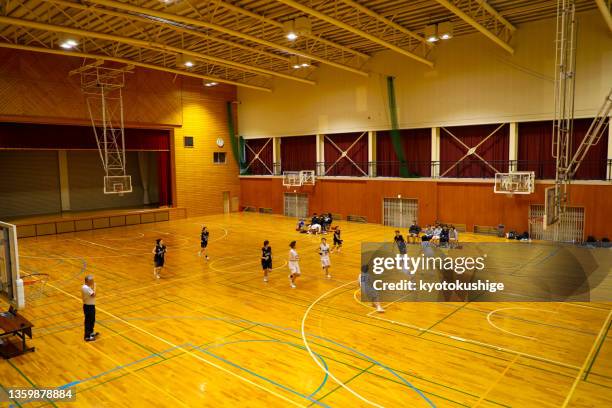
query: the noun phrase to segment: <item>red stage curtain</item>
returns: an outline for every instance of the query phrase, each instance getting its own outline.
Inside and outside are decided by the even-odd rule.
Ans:
[[[315,135],[311,136],[283,137],[281,139],[281,157],[282,171],[316,170],[316,156]]]
[[[495,171],[478,158],[474,156],[469,156],[453,167],[456,162],[467,153],[467,149],[451,136],[449,131],[470,148],[476,145],[500,125],[478,125],[440,128],[440,175],[444,174],[448,169],[453,168],[444,177],[479,178],[494,178]],[[509,144],[509,126],[505,124],[475,151],[500,172],[508,172]]]
[[[271,171],[273,171],[273,140],[268,138],[264,139],[249,139],[245,140],[245,157],[247,165],[252,162],[247,170],[247,174],[260,175],[271,175]],[[253,160],[258,151],[260,160]],[[262,164],[262,160],[266,165]],[[259,151],[263,148],[263,151]]]
[[[552,155],[552,136],[553,132],[552,121],[519,123],[519,145],[518,154],[519,164],[518,169],[522,171],[534,171],[538,179],[554,179],[556,162]],[[591,147],[574,177],[579,180],[604,180],[606,176],[607,148],[607,137],[602,137],[597,145]],[[593,119],[574,119],[574,136],[572,142],[572,154],[577,149],[587,132],[592,120]]]
[[[368,137],[367,132],[361,132],[359,133],[350,133],[326,135],[324,145],[326,175],[335,176],[356,176],[361,177],[368,174]],[[353,145],[348,152],[346,157],[339,159],[342,153],[331,143],[329,139],[343,151],[345,151],[352,145]],[[348,157],[363,170],[361,172],[347,157]],[[361,137],[355,144],[355,142],[361,135]],[[338,163],[334,164],[338,160]]]
[[[170,166],[170,152],[166,151],[161,151],[157,153],[158,175],[159,206],[164,206],[171,205],[171,188],[170,181],[171,183]]]
[[[404,156],[407,160],[410,173],[420,177],[429,177],[431,173],[431,129],[427,128],[421,129],[404,129],[400,130],[404,152]],[[399,177],[399,161],[393,146],[391,138],[391,131],[379,131],[377,134],[377,148],[376,152],[377,170],[377,176],[384,177]]]
[[[0,148],[23,149],[51,149],[82,150],[97,149],[96,141],[93,130],[90,126],[53,125],[37,124],[0,123]],[[151,129],[133,129],[125,128],[125,142],[127,150],[154,151],[165,151],[170,150],[170,143],[169,130]]]

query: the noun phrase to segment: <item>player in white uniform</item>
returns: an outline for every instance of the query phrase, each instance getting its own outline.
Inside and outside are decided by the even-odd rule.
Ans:
[[[327,279],[331,279],[331,275],[329,271],[330,264],[330,247],[326,242],[326,238],[322,238],[320,246],[318,252],[321,258],[321,264],[324,271]]]
[[[289,276],[290,284],[291,288],[296,288],[295,281],[297,277],[301,275],[299,264],[299,255],[295,249],[296,245],[296,241],[291,241],[290,245],[289,243],[290,248],[288,261],[288,265],[290,272]]]

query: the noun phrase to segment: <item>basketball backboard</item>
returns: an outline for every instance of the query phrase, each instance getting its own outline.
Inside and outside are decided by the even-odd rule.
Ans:
[[[19,263],[17,237],[16,227],[11,224],[0,222],[0,296],[10,304],[21,310],[25,305],[25,300],[23,287],[23,283],[19,275]]]

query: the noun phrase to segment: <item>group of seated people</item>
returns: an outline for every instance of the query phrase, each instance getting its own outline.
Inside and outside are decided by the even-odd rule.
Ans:
[[[304,233],[313,234],[325,234],[331,229],[331,225],[333,221],[333,218],[331,213],[317,215],[317,213],[313,213],[310,224],[306,224],[306,222],[304,219],[300,219],[296,227],[296,231]]]
[[[438,246],[457,247],[459,240],[459,234],[456,228],[452,225],[441,224],[437,222],[433,225],[427,225],[423,230],[414,220],[408,231],[408,239],[413,243],[417,243],[419,236],[420,236],[421,241],[427,242],[427,241]]]

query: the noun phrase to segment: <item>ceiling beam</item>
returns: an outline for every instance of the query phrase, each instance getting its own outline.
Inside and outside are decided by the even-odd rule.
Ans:
[[[296,77],[270,70],[251,66],[237,62],[211,56],[186,49],[179,48],[160,43],[132,38],[124,37],[103,33],[63,26],[54,25],[28,20],[0,16],[0,24],[4,24],[15,25],[39,30],[69,34],[81,37],[87,37],[116,42],[159,51],[166,51],[175,54],[182,54],[232,67],[243,71],[270,76],[274,76],[314,85],[314,81]]]
[[[494,8],[488,3],[488,0],[476,0],[483,8],[493,16],[501,23],[506,26],[509,30],[513,32],[516,31],[516,27],[513,25],[506,19]]]
[[[193,72],[184,71],[176,69],[164,67],[152,64],[144,63],[121,58],[104,55],[86,53],[75,51],[68,51],[30,46],[0,42],[0,48],[4,48],[43,53],[49,54],[92,59],[98,60],[111,61],[121,63],[128,65],[132,65],[153,70],[171,73],[177,75],[192,77],[200,79],[222,83],[263,91],[271,92],[271,89],[216,77],[204,75]]]
[[[350,6],[358,10],[363,13],[368,15],[398,31],[409,36],[432,49],[434,45],[426,40],[425,38],[418,34],[392,21],[387,18],[360,4],[352,0],[340,0]]]
[[[311,15],[319,19],[341,28],[352,33],[367,39],[368,40],[383,46],[386,48],[409,57],[430,67],[434,67],[432,62],[409,51],[388,42],[352,26],[318,11],[293,0],[276,0],[279,2]]]
[[[134,12],[183,23],[199,27],[207,28],[256,43],[294,55],[298,55],[311,60],[315,61],[364,76],[370,75],[365,71],[332,61],[323,58],[303,51],[285,46],[247,34],[242,33],[219,25],[192,18],[141,7],[125,3],[112,0],[82,0],[87,3],[96,4],[121,10]]]
[[[284,61],[289,65],[290,59],[287,57],[237,43],[229,41],[209,35],[197,30],[185,28],[155,20],[150,19],[131,14],[127,14],[91,5],[86,5],[69,1],[61,0],[42,0],[42,1],[54,4],[59,6],[63,6],[93,13],[103,14],[128,20],[140,22],[148,25],[153,24],[181,33],[195,36],[222,44],[242,49],[276,59]]]
[[[612,31],[612,16],[610,8],[610,5],[607,5],[605,0],[595,0],[596,3],[610,31]]]
[[[462,10],[456,6],[449,0],[434,0],[456,15],[465,22],[473,27],[505,50],[511,54],[514,54],[514,49],[510,45],[478,22],[472,17]],[[479,4],[483,4],[485,2],[479,1]],[[487,6],[492,9],[491,5]]]
[[[227,9],[253,18],[281,29],[285,29],[282,23],[270,18],[266,17],[236,6],[221,0],[217,0],[218,4]],[[304,34],[303,36],[320,42],[326,45],[334,47],[346,52],[351,53],[364,59],[370,59],[369,55],[362,53],[351,48],[325,39],[315,34]]]

